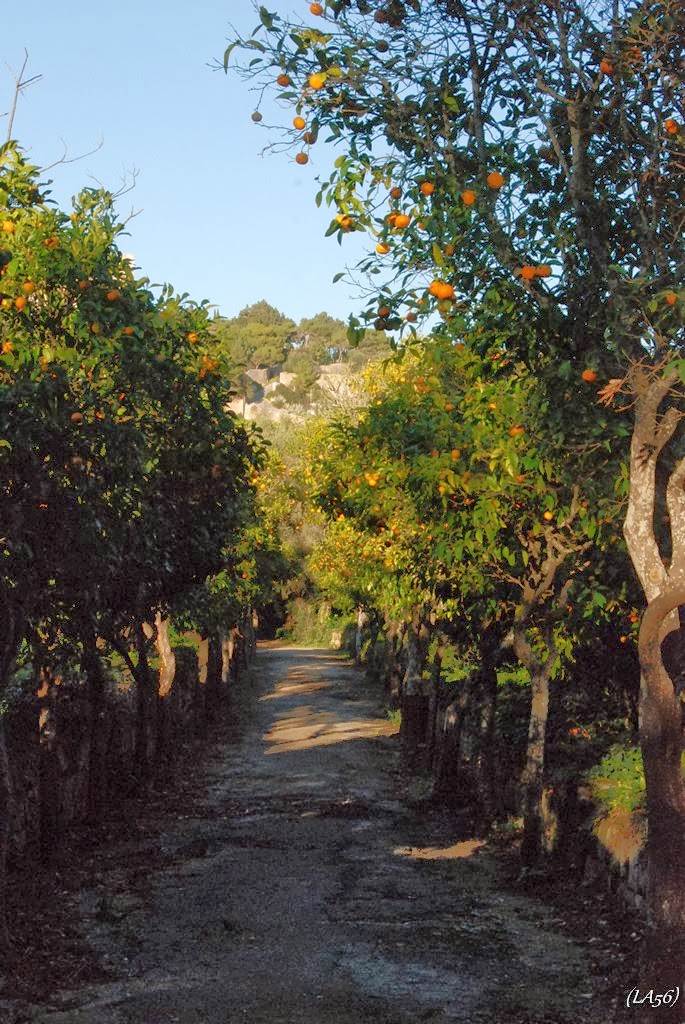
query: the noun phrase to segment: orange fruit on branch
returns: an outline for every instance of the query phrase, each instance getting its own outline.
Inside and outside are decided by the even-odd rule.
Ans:
[[[612,76],[614,73],[614,67],[613,63],[609,59],[605,57],[601,61],[599,66],[602,73],[607,76]]]
[[[293,120],[293,125],[296,129],[301,130],[305,128],[306,124],[305,119],[300,116],[296,116]]]
[[[83,416],[81,412],[77,411],[72,413],[70,417],[71,422],[77,424],[81,423],[83,420]]]
[[[325,75],[321,73],[315,73],[310,76],[309,81],[310,87],[316,91],[320,90],[324,86],[325,82]]]
[[[664,127],[667,133],[672,134],[677,134],[679,127],[678,123],[672,118],[668,118],[664,123]]]
[[[398,229],[403,229],[409,226],[411,218],[405,214],[397,214],[394,219],[394,226]]]
[[[519,273],[522,279],[528,281],[533,280],[536,276],[536,271],[534,267],[530,265],[523,265],[520,269]]]
[[[665,300],[668,305],[674,305],[677,301],[677,296],[674,292],[670,291],[665,294]]]
[[[537,277],[546,278],[551,276],[552,271],[549,265],[544,264],[536,267],[535,270],[535,274]]]
[[[22,295],[15,297],[14,304],[16,309],[20,312],[26,307],[28,301],[26,297]]]
[[[488,174],[486,182],[489,187],[496,190],[502,187],[504,183],[504,178],[500,172],[495,171]]]
[[[283,73],[278,76],[276,80],[278,85],[285,88],[291,84],[291,79],[287,74]]]
[[[296,163],[303,166],[307,164],[309,160],[308,154],[301,152],[296,155],[295,160]]]
[[[117,301],[120,297],[120,292],[116,289],[112,289],[106,293],[105,297],[109,302],[113,302]]]
[[[35,284],[31,281],[26,281],[22,286],[22,292],[27,295],[31,295],[35,290]]]
[[[471,206],[475,204],[477,199],[476,193],[472,190],[468,189],[461,193],[461,197],[463,202],[465,206]]]
[[[581,376],[582,380],[587,383],[594,383],[597,379],[597,372],[590,368],[587,368],[582,371]]]
[[[262,121],[262,114],[258,111],[254,111],[250,118],[254,121],[252,122],[258,123]]]
[[[395,186],[390,189],[390,197],[395,200],[400,199],[402,195],[402,191],[400,187]]]
[[[428,181],[424,181],[420,186],[420,190],[424,196],[428,197],[428,196],[432,195],[435,190],[434,184]]]
[[[323,13],[323,6],[319,3],[312,3],[310,6],[310,13],[315,16],[321,16]]]
[[[379,242],[376,246],[376,252],[382,255],[386,254],[390,251],[390,247],[385,243]]]
[[[15,225],[13,221],[9,220],[5,220],[2,224],[2,231],[6,233],[11,234],[15,232]]]

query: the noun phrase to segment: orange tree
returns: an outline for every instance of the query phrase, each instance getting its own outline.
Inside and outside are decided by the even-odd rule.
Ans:
[[[491,664],[497,649],[510,647],[531,678],[531,701],[525,769],[522,778],[524,821],[523,861],[530,865],[539,854],[542,837],[541,810],[551,675],[572,657],[574,643],[585,623],[617,605],[589,575],[588,549],[616,562],[593,508],[613,506],[613,495],[602,494],[611,457],[593,455],[582,476],[584,493],[577,483],[577,470],[543,431],[547,397],[522,364],[514,365],[495,350],[484,359],[463,343],[449,349],[427,343],[369,378],[372,403],[356,419],[325,428],[308,453],[309,474],[316,498],[332,520],[325,542],[312,554],[311,567],[321,587],[379,612],[382,617],[405,620],[409,662],[402,694],[404,711],[421,689],[421,668],[415,633],[459,619],[471,623],[470,645],[478,647],[479,633],[487,636],[479,654]]]
[[[53,206],[37,172],[13,143],[0,149],[0,484],[0,692],[5,692],[19,648],[28,639],[71,640],[81,651],[96,708],[102,696],[102,677],[97,668],[96,636],[104,638],[127,658],[138,682],[139,718],[138,759],[148,765],[155,690],[148,668],[142,624],[174,597],[222,567],[224,549],[241,531],[251,508],[243,497],[259,453],[249,435],[224,408],[228,387],[208,346],[209,326],[206,310],[166,289],[156,298],[115,245],[123,227],[115,217],[112,195],[98,190],[83,191],[69,216]],[[0,741],[0,862],[6,847],[8,776],[4,743]]]
[[[617,445],[610,423],[601,429],[591,402],[573,395],[578,377],[601,382],[607,406],[623,391],[635,419],[628,474],[629,496],[624,533],[647,603],[639,644],[642,679],[640,724],[650,835],[649,858],[651,921],[664,942],[682,943],[685,926],[685,790],[680,763],[683,748],[680,700],[661,660],[660,643],[679,624],[674,609],[684,602],[682,544],[685,531],[680,440],[685,245],[682,232],[683,98],[680,43],[685,15],[677,1],[599,3],[556,0],[534,7],[467,0],[360,0],[334,0],[312,26],[287,22],[260,7],[260,26],[250,40],[233,40],[225,61],[242,44],[253,58],[243,72],[265,86],[284,73],[293,84],[279,91],[305,122],[309,147],[324,136],[345,147],[319,196],[378,242],[366,265],[375,280],[384,260],[392,260],[388,326],[396,326],[406,307],[412,318],[440,303],[453,303],[444,335],[447,341],[458,322],[485,319],[555,388],[548,423],[580,445]],[[300,127],[284,133],[284,144],[301,147]],[[421,293],[433,276],[439,285],[428,296]],[[658,528],[661,508],[667,509],[667,528]],[[518,331],[522,320],[534,330]]]

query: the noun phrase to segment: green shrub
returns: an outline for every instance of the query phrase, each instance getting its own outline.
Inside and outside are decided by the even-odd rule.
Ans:
[[[644,806],[645,798],[645,784],[641,752],[639,747],[619,744],[614,744],[596,766],[587,774],[595,800],[607,814],[617,810],[632,812]]]

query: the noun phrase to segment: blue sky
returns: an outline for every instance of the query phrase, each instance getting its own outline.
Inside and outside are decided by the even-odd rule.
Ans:
[[[43,75],[19,99],[13,134],[36,164],[45,167],[61,157],[66,146],[69,159],[90,152],[102,141],[101,148],[80,160],[52,167],[53,196],[63,207],[82,186],[100,183],[114,192],[137,171],[135,188],[120,200],[120,213],[141,212],[129,223],[130,238],[122,240],[122,249],[133,254],[141,271],[154,282],[167,281],[196,300],[208,299],[229,317],[263,297],[296,320],[323,310],[344,319],[363,305],[342,281],[333,286],[333,274],[356,262],[371,243],[360,235],[347,237],[342,247],[324,236],[331,213],[315,208],[316,175],[325,178],[336,153],[329,147],[317,147],[308,166],[299,169],[290,155],[259,156],[269,136],[250,120],[256,101],[247,84],[209,66],[223,55],[231,23],[247,34],[258,22],[249,0],[165,0],[120,0],[111,6],[71,0],[64,4],[35,0],[29,12],[14,4],[5,14],[0,49],[0,114],[10,109],[13,90],[11,70],[20,70],[26,48],[29,54],[28,76]],[[296,11],[308,16],[307,3],[276,0],[266,6],[282,14]],[[264,106],[265,122],[289,122],[293,113],[288,107]],[[1,137],[6,135],[7,118],[0,121]]]

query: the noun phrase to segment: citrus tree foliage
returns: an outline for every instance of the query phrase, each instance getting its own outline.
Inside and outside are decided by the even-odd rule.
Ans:
[[[448,341],[481,322],[501,332],[507,347],[545,378],[552,395],[547,426],[572,440],[574,453],[602,445],[617,450],[625,443],[611,418],[604,429],[588,403],[569,403],[569,393],[578,378],[599,383],[604,407],[633,411],[634,427],[624,480],[629,493],[624,529],[631,559],[648,603],[639,641],[642,678],[641,733],[650,829],[650,908],[662,955],[658,974],[666,988],[676,978],[662,965],[681,962],[685,940],[685,787],[681,773],[682,707],[662,662],[660,647],[666,633],[679,629],[675,608],[685,603],[685,462],[682,457],[685,234],[682,230],[685,95],[682,70],[683,5],[677,0],[658,2],[551,0],[538,4],[461,0],[334,0],[312,8],[313,23],[288,22],[260,7],[258,27],[250,40],[233,40],[225,55],[226,66],[242,46],[252,58],[241,69],[263,89],[272,84],[296,117],[283,130],[282,146],[299,148],[303,164],[319,139],[342,147],[332,177],[321,185],[318,200],[332,206],[331,234],[365,230],[371,239],[364,267],[376,281],[364,319],[372,320],[378,295],[383,299],[382,326],[396,330],[437,309],[446,321],[441,335]],[[392,275],[383,275],[384,262],[392,261]]]
[[[117,219],[111,194],[100,190],[84,190],[68,216],[50,201],[48,190],[15,144],[0,150],[1,249],[0,302],[0,591],[3,669],[9,668],[18,643],[32,623],[51,630],[60,612],[72,613],[77,633],[82,619],[106,637],[119,635],[123,629],[222,567],[224,547],[241,531],[250,508],[244,497],[258,450],[247,431],[224,409],[226,390],[222,359],[214,354],[206,310],[166,287],[155,297],[116,245],[124,226]]]
[[[554,614],[569,628],[570,582],[587,560],[590,545],[608,548],[606,517],[614,512],[615,498],[605,492],[605,480],[611,477],[609,456],[595,462],[595,473],[569,463],[544,433],[547,397],[526,370],[495,351],[485,360],[463,343],[449,350],[430,343],[383,364],[375,364],[366,375],[369,406],[346,420],[318,426],[310,434],[306,474],[313,494],[331,522],[324,543],[311,555],[311,567],[322,587],[350,593],[352,601],[400,616],[419,604],[430,603],[448,618],[463,614],[468,604],[479,599],[507,605],[510,621],[524,613],[527,586],[551,551],[559,554],[559,576],[542,589],[529,609],[533,633],[539,632],[557,588],[569,597]],[[580,617],[593,615],[608,603],[600,589],[579,583]]]
[[[259,8],[260,24],[251,39],[231,43],[225,62],[242,43],[252,57],[245,75],[275,89],[306,124],[304,134],[284,117],[283,142],[307,150],[324,137],[345,147],[318,197],[339,212],[331,224],[335,231],[364,230],[385,252],[372,251],[365,266],[374,275],[389,255],[393,265],[392,316],[404,309],[424,315],[442,299],[422,292],[438,270],[472,314],[485,296],[510,298],[536,322],[535,351],[553,351],[561,376],[573,374],[573,365],[586,360],[609,377],[627,356],[641,358],[646,340],[654,347],[657,334],[671,337],[682,321],[676,300],[683,282],[684,254],[679,214],[682,197],[682,103],[679,34],[684,15],[676,1],[657,5],[551,2],[535,6],[444,2],[346,2],[330,3],[312,25],[290,22]]]

